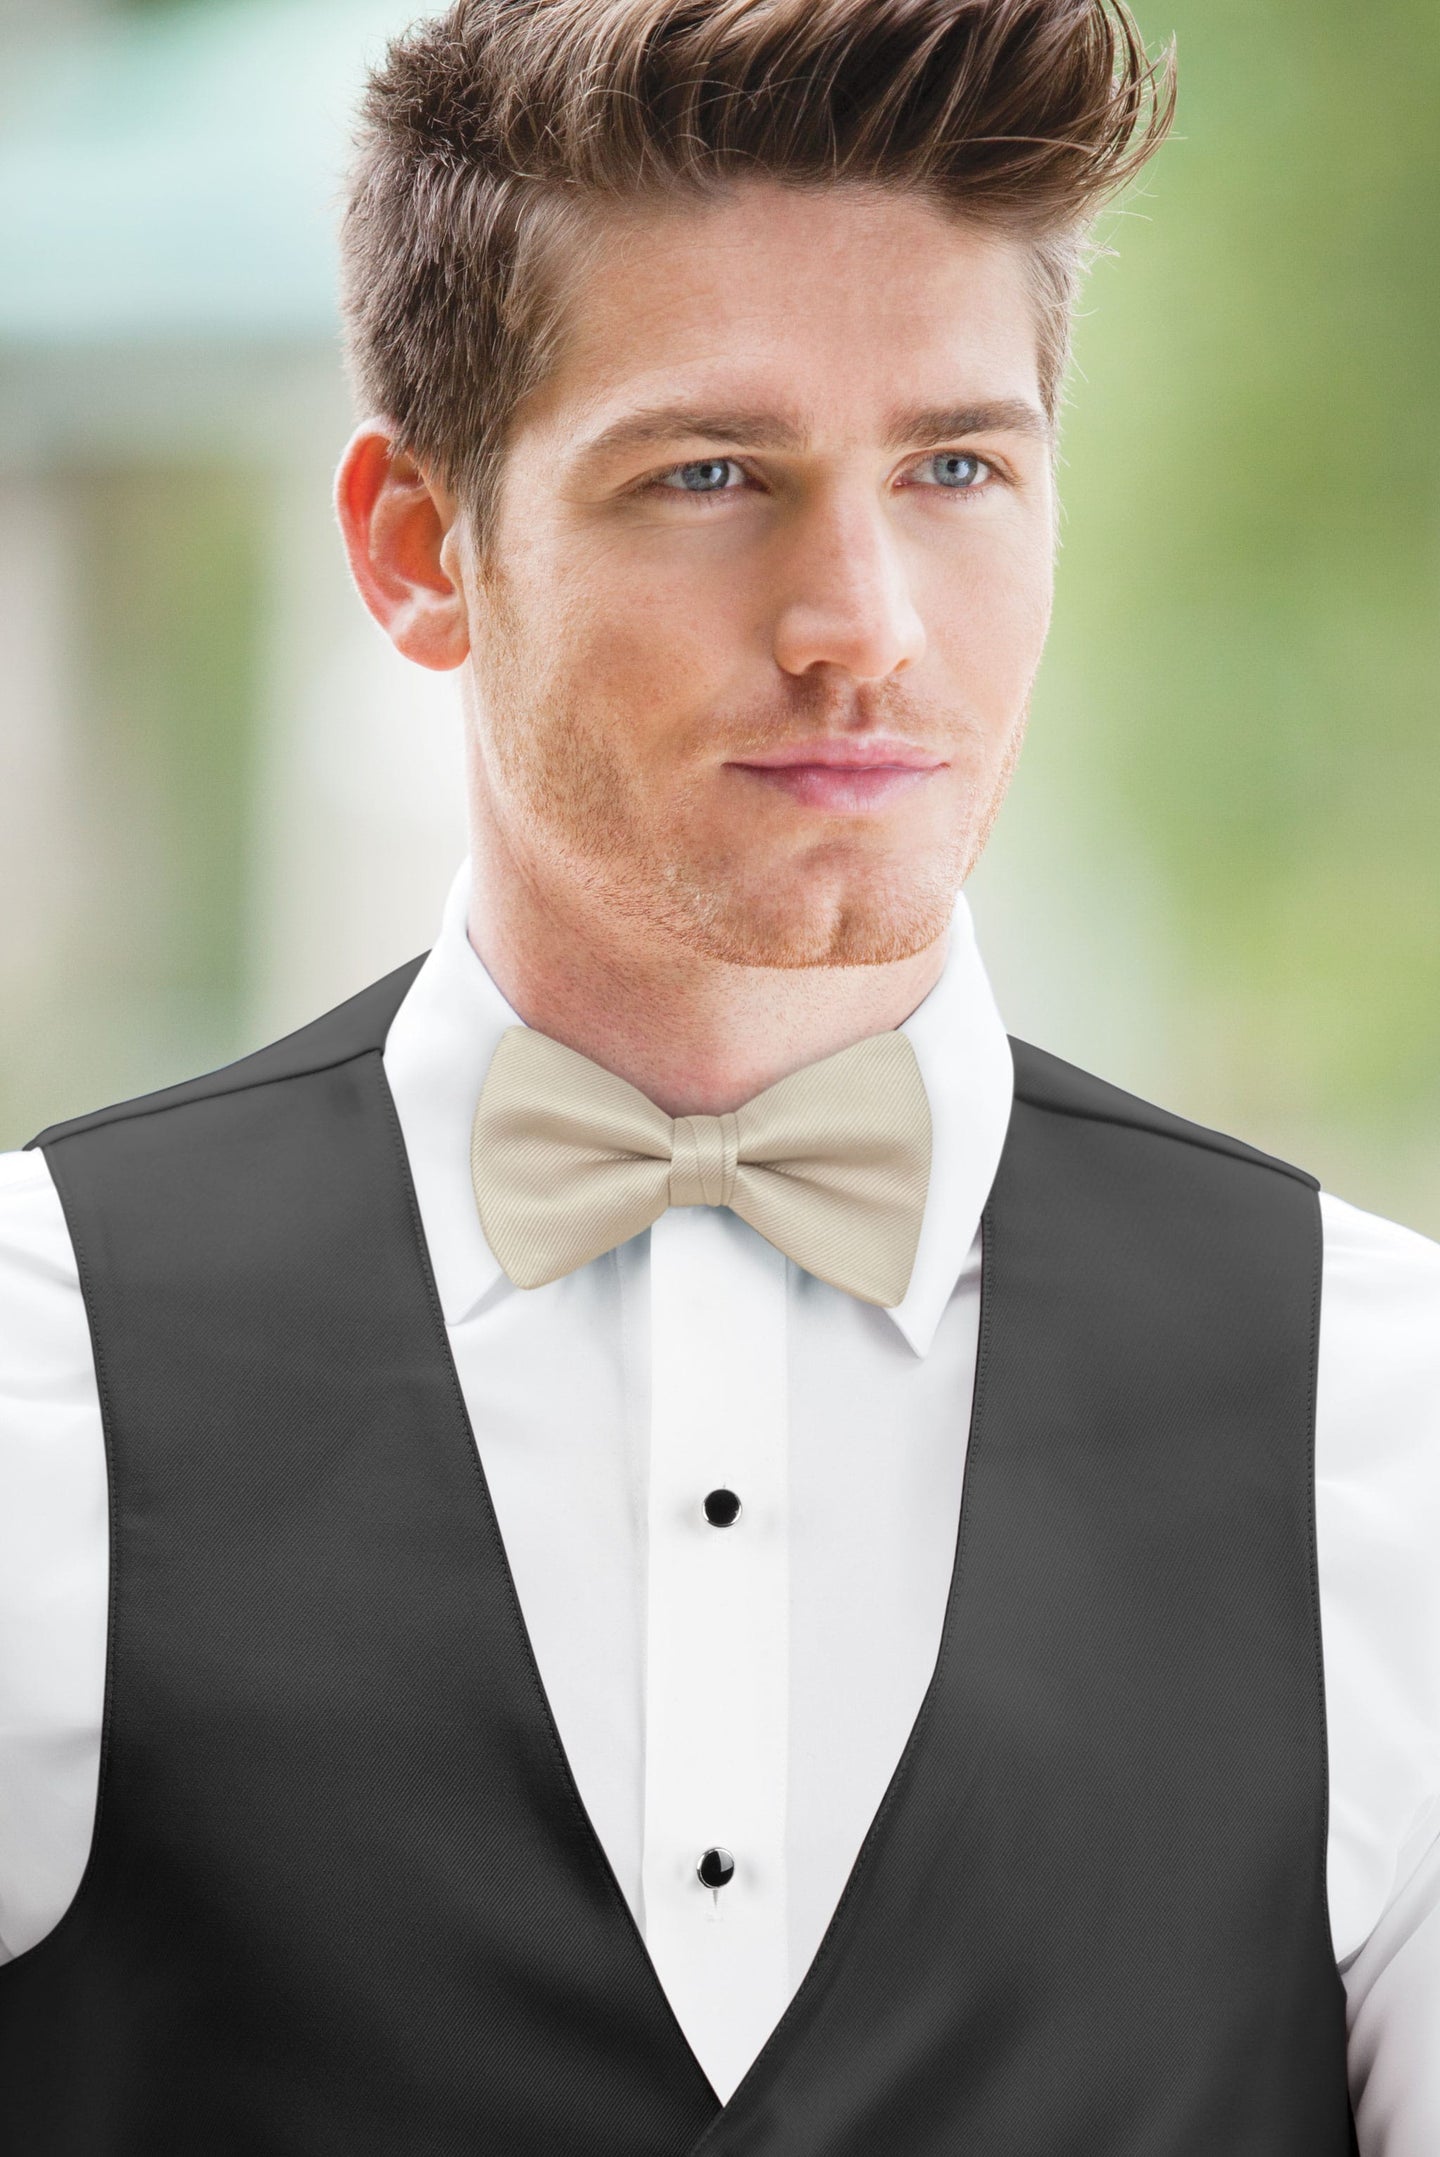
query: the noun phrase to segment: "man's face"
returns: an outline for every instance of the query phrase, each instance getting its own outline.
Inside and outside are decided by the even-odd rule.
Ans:
[[[718,205],[616,211],[571,296],[560,368],[516,415],[485,572],[460,553],[471,631],[471,776],[489,829],[540,891],[717,960],[759,966],[869,965],[913,955],[941,935],[1008,783],[1050,617],[1054,540],[1051,450],[1037,382],[1036,316],[1019,247],[894,192],[744,182]]]

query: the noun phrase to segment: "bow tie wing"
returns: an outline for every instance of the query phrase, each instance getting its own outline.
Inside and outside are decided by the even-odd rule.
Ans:
[[[736,1212],[808,1271],[868,1302],[893,1307],[903,1299],[913,1270],[930,1173],[931,1119],[922,1076],[909,1038],[897,1031],[874,1036],[776,1083],[738,1112],[738,1163],[732,1205]]]
[[[667,1206],[671,1147],[671,1120],[638,1089],[571,1049],[528,1027],[511,1027],[502,1037],[484,1081],[472,1128],[471,1167],[478,1211],[487,1240],[509,1278],[521,1287],[536,1287],[567,1274],[649,1226]]]

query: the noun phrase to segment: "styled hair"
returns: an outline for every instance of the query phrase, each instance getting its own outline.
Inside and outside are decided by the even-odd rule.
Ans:
[[[1036,302],[1041,393],[1052,422],[1058,417],[1078,287],[1094,251],[1089,236],[1097,209],[1140,169],[1169,131],[1175,104],[1174,38],[1153,63],[1125,0],[464,0],[397,39],[369,80],[342,231],[343,296],[351,377],[361,405],[395,425],[401,445],[466,503],[483,550],[489,539],[500,464],[514,411],[555,367],[563,338],[566,291],[605,203],[713,198],[746,174],[803,186],[858,182],[901,188],[982,227],[1025,240]]]

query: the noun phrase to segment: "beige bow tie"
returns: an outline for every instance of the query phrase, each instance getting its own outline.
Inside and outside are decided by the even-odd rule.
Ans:
[[[898,1031],[870,1037],[770,1086],[733,1114],[671,1118],[628,1082],[534,1029],[516,1025],[503,1034],[484,1082],[473,1123],[471,1161],[477,1205],[488,1242],[510,1280],[527,1289],[556,1280],[650,1226],[670,1205],[726,1205],[804,1269],[867,1302],[893,1307],[903,1299],[911,1276],[930,1171],[931,1121],[924,1085],[910,1040]]]

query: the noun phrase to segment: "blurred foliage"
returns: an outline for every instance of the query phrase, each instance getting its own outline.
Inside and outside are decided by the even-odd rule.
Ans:
[[[1150,47],[1177,31],[1182,95],[1176,132],[1107,234],[1119,255],[1098,262],[1084,305],[1062,483],[1070,511],[1052,653],[1062,680],[1079,686],[1083,757],[1126,825],[1141,834],[1169,901],[1175,968],[1187,988],[1177,1023],[1193,1098],[1277,1131],[1359,1119],[1436,1155],[1440,1132],[1440,91],[1440,9],[1427,0],[1169,0],[1168,18],[1142,10]]]

